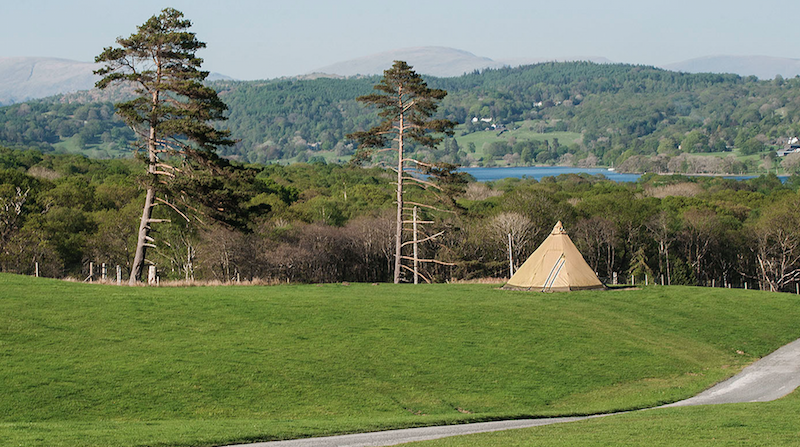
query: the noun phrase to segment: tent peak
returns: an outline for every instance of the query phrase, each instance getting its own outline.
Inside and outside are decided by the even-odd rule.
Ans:
[[[562,234],[566,234],[566,232],[563,226],[561,221],[558,221],[556,225],[554,227],[551,233],[551,234],[555,235]]]

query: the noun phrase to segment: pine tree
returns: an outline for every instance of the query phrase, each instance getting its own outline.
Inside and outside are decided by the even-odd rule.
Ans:
[[[378,92],[356,98],[358,101],[379,108],[379,116],[382,120],[380,124],[366,131],[356,132],[347,136],[359,142],[359,148],[354,157],[354,162],[358,163],[371,158],[375,152],[392,151],[397,155],[397,164],[395,169],[397,175],[396,194],[397,205],[395,241],[394,283],[400,283],[402,265],[404,194],[404,181],[410,181],[427,186],[437,186],[410,174],[408,170],[414,170],[431,175],[447,175],[455,166],[444,166],[423,162],[407,156],[407,144],[412,142],[432,149],[444,136],[436,136],[435,133],[452,136],[455,123],[445,119],[431,119],[438,107],[438,102],[446,96],[447,91],[429,88],[424,80],[405,61],[395,61],[392,67],[386,70],[382,79],[374,88]]]
[[[117,112],[139,137],[137,147],[143,151],[147,170],[145,184],[146,196],[139,228],[137,244],[129,281],[133,285],[142,273],[147,247],[155,247],[150,236],[151,225],[165,220],[152,218],[154,207],[158,204],[167,205],[184,216],[161,192],[171,181],[197,167],[211,167],[221,161],[215,152],[217,147],[232,145],[228,131],[219,131],[208,123],[225,119],[223,114],[227,107],[218,97],[216,92],[202,83],[209,73],[198,69],[203,62],[195,53],[206,46],[189,29],[192,23],[179,11],[168,7],[138,27],[136,33],[127,38],[117,38],[118,47],[107,47],[95,60],[106,65],[94,73],[104,77],[95,85],[101,89],[117,83],[134,85],[138,96],[134,100],[116,104]]]

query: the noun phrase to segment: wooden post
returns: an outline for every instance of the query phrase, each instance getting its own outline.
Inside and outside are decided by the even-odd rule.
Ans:
[[[187,262],[186,277],[187,283],[189,280],[194,281],[193,270],[193,253],[194,251],[191,245],[187,245]]]
[[[418,284],[418,234],[417,217],[418,207],[414,205],[413,212],[413,217],[412,221],[413,229],[413,262],[414,280],[414,284]]]
[[[105,263],[102,263],[101,266],[101,280],[105,281],[107,278],[107,267]]]
[[[509,269],[510,273],[509,278],[513,277],[514,273],[513,257],[512,244],[512,237],[511,233],[508,233],[508,239],[509,261]]]
[[[35,277],[39,277],[39,264],[37,260],[35,263]]]
[[[649,284],[649,279],[647,274],[645,274],[645,285],[648,286]]]
[[[90,262],[89,265],[89,275],[87,279],[90,282],[94,281],[93,280],[93,262]]]
[[[120,265],[116,265],[116,280],[118,285],[121,284],[121,278],[122,280],[121,271],[121,267]]]
[[[631,277],[631,285],[635,285],[635,278],[633,274]]]
[[[664,286],[665,284],[665,279],[663,273],[661,276],[661,281],[662,279],[661,285]]]
[[[157,278],[156,277],[156,267],[155,265],[151,265],[149,266],[148,267],[148,284],[151,285],[156,285]]]

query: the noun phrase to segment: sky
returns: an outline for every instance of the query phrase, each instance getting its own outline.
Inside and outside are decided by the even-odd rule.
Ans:
[[[193,23],[192,30],[208,46],[197,54],[204,59],[203,69],[243,80],[267,79],[309,73],[322,66],[395,49],[424,46],[452,47],[491,59],[604,57],[616,62],[650,65],[662,65],[711,55],[759,55],[800,59],[800,44],[793,24],[800,15],[800,0],[692,0],[552,0],[548,1],[532,0],[393,0],[169,0],[0,0],[0,57],[52,57],[90,62],[104,47],[113,46],[117,37],[135,34],[136,27],[168,6],[180,10]]]

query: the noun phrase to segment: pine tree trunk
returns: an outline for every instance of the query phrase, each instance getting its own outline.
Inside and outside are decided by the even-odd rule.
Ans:
[[[403,173],[404,163],[403,159],[404,155],[403,150],[403,135],[404,117],[402,112],[399,117],[398,150],[398,166],[397,189],[397,212],[396,221],[395,252],[394,281],[395,285],[400,282],[401,268],[401,261],[403,221]]]
[[[143,211],[139,227],[136,250],[129,280],[129,285],[135,285],[138,281],[144,269],[146,250],[149,236],[152,213],[155,197],[155,188],[154,184],[155,180],[156,164],[158,159],[156,153],[156,126],[154,121],[151,117],[150,128],[148,138],[148,163],[147,170],[150,183],[147,186],[145,203],[143,207]],[[152,102],[154,110],[158,102],[159,96],[157,91],[152,92]]]
[[[138,281],[142,273],[145,261],[146,247],[147,239],[149,234],[150,228],[149,222],[151,218],[155,192],[152,186],[147,189],[145,202],[142,215],[140,222],[136,249],[129,280],[129,285],[135,285]]]

